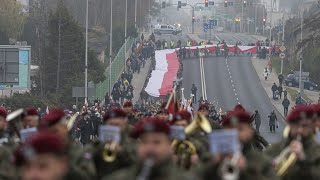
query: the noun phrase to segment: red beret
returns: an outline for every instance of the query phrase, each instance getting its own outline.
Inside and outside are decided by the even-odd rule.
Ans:
[[[14,161],[15,165],[19,166],[23,165],[26,161],[31,160],[35,155],[44,154],[55,154],[59,156],[63,155],[66,151],[66,145],[61,138],[54,134],[50,133],[46,131],[40,131],[29,139],[15,151],[14,156]]]
[[[127,116],[127,115],[123,110],[119,108],[114,108],[116,109],[113,109],[105,114],[103,118],[103,119],[105,122],[112,118],[126,118]]]
[[[124,107],[133,107],[133,105],[131,101],[126,101],[123,106]]]
[[[138,138],[142,135],[149,132],[161,133],[165,134],[169,136],[170,132],[170,128],[168,124],[164,121],[156,117],[146,117],[137,123],[133,129],[132,133],[132,137],[137,138]]]
[[[54,125],[62,120],[66,120],[64,119],[65,117],[65,112],[61,109],[51,109],[48,114],[47,114],[44,116],[42,122],[43,120],[44,125],[48,126],[46,127]]]
[[[38,112],[36,108],[32,107],[29,107],[25,109],[24,114],[26,116],[38,116]]]
[[[313,108],[315,115],[318,117],[316,118],[320,118],[320,104],[316,104],[311,107]]]
[[[240,104],[239,104],[235,106],[234,111],[241,111],[245,112],[246,111],[242,105]]]
[[[209,106],[206,104],[201,104],[198,109],[198,111],[203,110],[209,110]]]
[[[291,111],[287,118],[287,122],[290,123],[296,123],[303,119],[312,119],[314,116],[314,112],[315,112],[313,107],[312,106],[308,106],[302,105],[300,106],[298,106]]]
[[[191,115],[188,111],[184,110],[182,111],[177,112],[179,113],[174,114],[173,118],[171,122],[173,125],[176,121],[183,120],[187,120],[189,124],[191,121],[192,116]]]
[[[233,126],[239,124],[237,123],[241,123],[250,124],[251,122],[251,117],[249,113],[241,106],[237,105],[234,109],[233,111],[229,111],[226,116],[223,116],[222,122],[222,126],[226,127],[227,126]]]
[[[6,120],[7,114],[7,110],[4,108],[0,108],[0,116],[4,117]]]

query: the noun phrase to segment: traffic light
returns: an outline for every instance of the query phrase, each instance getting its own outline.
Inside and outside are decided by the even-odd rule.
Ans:
[[[194,24],[195,20],[195,16],[192,17],[192,21]]]
[[[205,0],[205,7],[208,7],[209,5],[209,1],[207,0]]]
[[[181,1],[178,1],[178,8],[181,8],[182,6],[182,5]]]
[[[263,18],[263,23],[264,27],[266,24],[266,20],[267,19]]]
[[[224,2],[224,7],[228,7],[228,1],[226,0]]]
[[[246,8],[247,6],[247,1],[244,0],[243,3],[243,7]]]
[[[162,8],[165,8],[166,4],[165,2],[162,2]]]

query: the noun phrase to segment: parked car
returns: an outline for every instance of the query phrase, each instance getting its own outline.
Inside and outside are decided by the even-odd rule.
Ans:
[[[154,29],[154,33],[158,35],[165,34],[171,34],[176,35],[181,33],[182,31],[182,29],[178,27],[176,27],[172,25],[156,25]]]
[[[284,80],[284,82],[287,86],[294,87],[299,87],[299,77],[293,74],[289,74]],[[304,89],[307,89],[312,91],[317,90],[318,90],[318,85],[316,83],[312,82],[308,79],[304,81]]]

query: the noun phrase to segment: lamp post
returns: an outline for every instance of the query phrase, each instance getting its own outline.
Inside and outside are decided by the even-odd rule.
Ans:
[[[109,94],[111,94],[111,89],[112,81],[111,83],[112,67],[112,37],[113,21],[113,0],[110,0],[110,5],[111,3],[110,9],[111,7],[110,14],[110,38],[109,53],[109,57],[110,55],[109,60]]]
[[[86,0],[86,28],[85,32],[86,30],[85,37],[85,104],[89,103],[88,102],[88,7],[89,3],[87,2],[90,0]]]
[[[127,53],[127,16],[128,4],[128,0],[126,0],[125,5],[125,36],[124,51],[124,71],[126,71],[126,67]]]

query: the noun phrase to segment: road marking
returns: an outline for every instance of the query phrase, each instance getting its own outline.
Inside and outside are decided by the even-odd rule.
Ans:
[[[235,87],[234,90],[233,88],[234,92],[236,91]]]
[[[236,92],[235,95],[236,96],[237,96]]]
[[[230,74],[230,79],[232,79],[232,76]]]
[[[200,62],[199,60],[200,66],[200,76],[201,80],[200,78],[201,83],[202,95],[205,101],[206,100],[207,100],[206,84],[204,69],[203,61],[203,57],[200,57]]]
[[[238,102],[239,100],[238,96],[237,98],[236,98]]]

